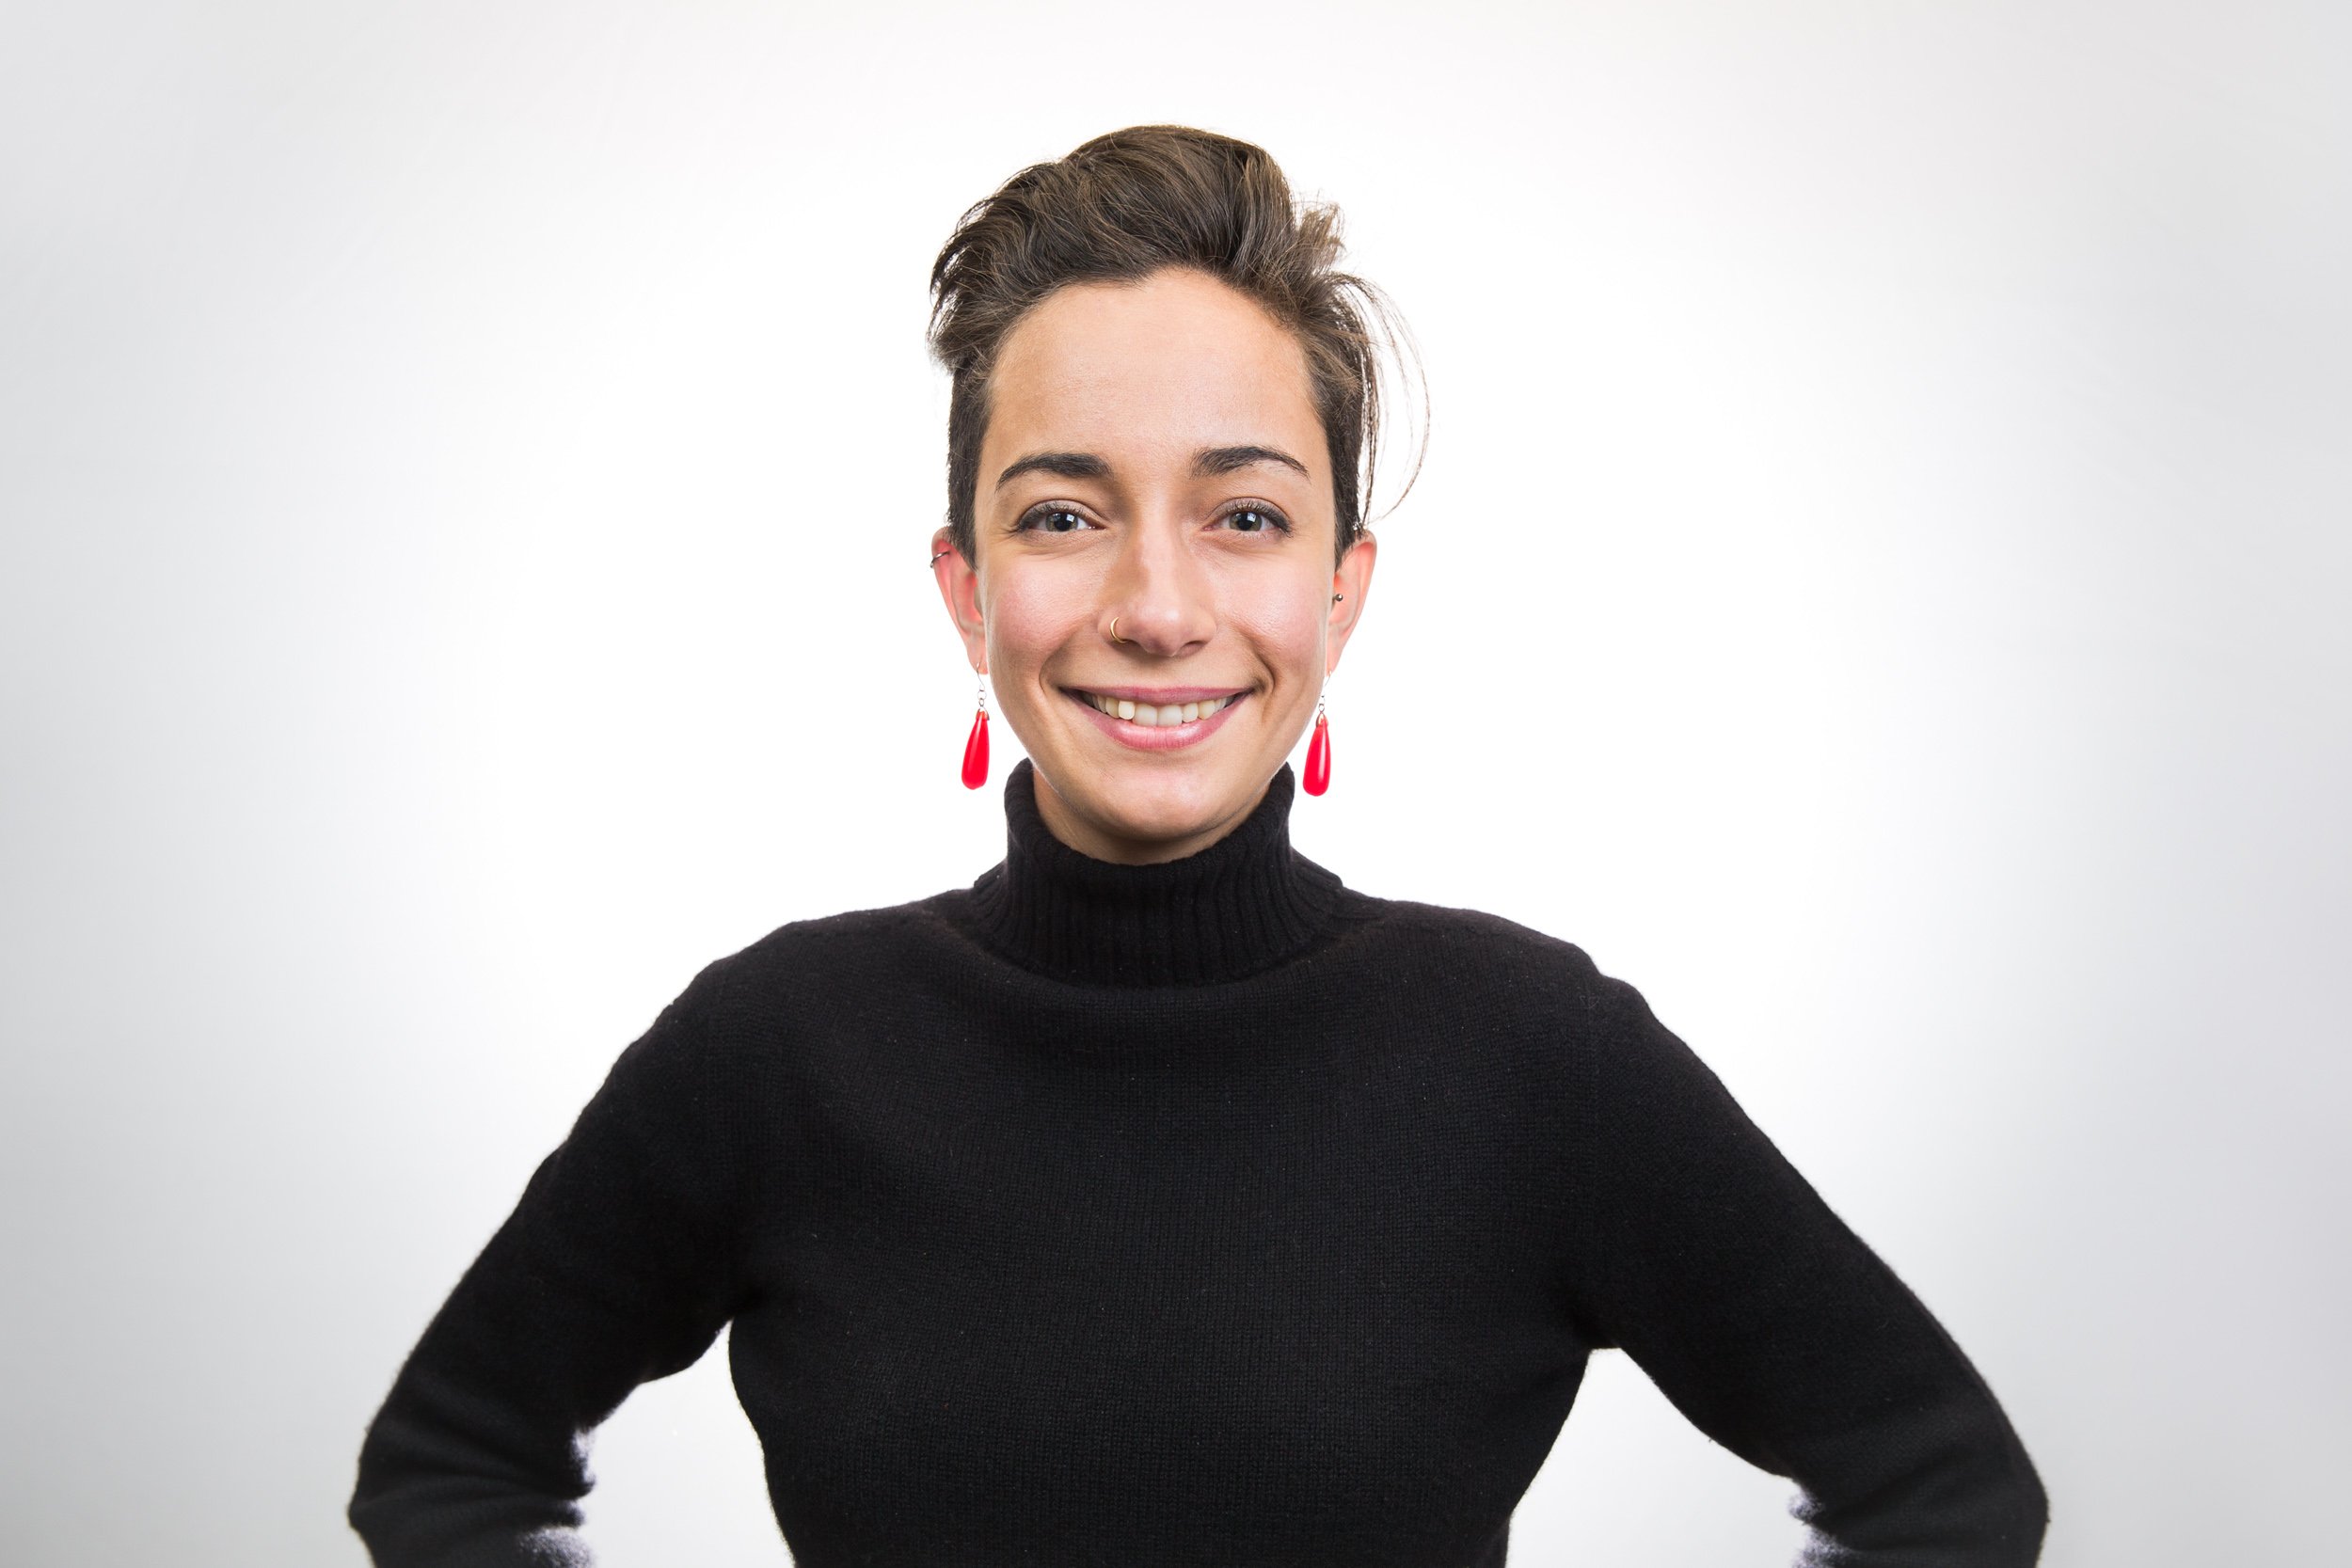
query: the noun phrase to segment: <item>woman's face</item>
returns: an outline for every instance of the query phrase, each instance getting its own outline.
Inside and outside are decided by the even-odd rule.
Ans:
[[[1000,345],[975,494],[976,562],[950,553],[937,563],[938,580],[974,664],[991,675],[1000,709],[1034,759],[1041,816],[1060,840],[1098,859],[1138,863],[1178,858],[1211,845],[1247,816],[1304,730],[1362,607],[1375,549],[1367,534],[1334,569],[1336,525],[1330,464],[1301,345],[1251,299],[1199,272],[1168,269],[1136,283],[1067,285],[1029,310]]]

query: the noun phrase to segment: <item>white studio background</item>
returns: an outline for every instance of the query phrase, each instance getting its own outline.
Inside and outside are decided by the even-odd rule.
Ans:
[[[960,211],[1015,168],[1123,123],[1183,119],[1254,138],[1349,214],[1356,263],[1397,296],[1423,344],[1437,423],[1421,485],[1388,522],[1366,627],[1332,689],[1335,788],[1295,813],[1301,847],[1369,892],[1488,909],[1576,942],[1637,987],[1956,1333],[2005,1402],[2051,1486],[2058,1568],[2336,1561],[2342,1521],[2320,1501],[2352,1467],[2345,1207],[2352,791],[2352,14],[2330,3],[1008,6],[11,3],[0,37],[0,1560],[19,1568],[362,1563],[341,1517],[360,1433],[413,1338],[619,1051],[701,965],[786,922],[964,883],[1000,852],[999,801],[953,782],[973,689],[922,563],[939,513],[945,390],[921,347],[927,264]],[[1793,1550],[1787,1487],[1713,1448],[1611,1354],[1516,1522],[1513,1563],[1765,1564]],[[608,1565],[783,1563],[750,1436],[718,1355],[636,1396],[599,1438],[590,1534]]]

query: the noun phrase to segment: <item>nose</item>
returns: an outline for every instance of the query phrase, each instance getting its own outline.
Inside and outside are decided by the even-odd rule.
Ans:
[[[1217,624],[1213,581],[1184,546],[1183,525],[1172,518],[1155,519],[1130,531],[1120,544],[1120,557],[1106,580],[1098,620],[1103,636],[1126,649],[1171,659],[1196,650],[1212,639]]]

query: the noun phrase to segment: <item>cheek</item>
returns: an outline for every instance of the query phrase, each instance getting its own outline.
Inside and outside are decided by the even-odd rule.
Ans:
[[[1320,581],[1311,581],[1275,593],[1253,594],[1233,618],[1263,661],[1282,677],[1305,683],[1311,690],[1320,685],[1323,673],[1327,600]]]
[[[992,584],[983,608],[992,673],[1031,673],[1089,628],[1091,601],[1081,584],[1056,580],[1057,574],[1022,573],[1009,575]]]

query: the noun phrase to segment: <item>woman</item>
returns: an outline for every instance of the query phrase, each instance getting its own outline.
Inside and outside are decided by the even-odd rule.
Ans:
[[[969,214],[935,265],[933,345],[952,372],[949,515],[932,566],[968,657],[1031,754],[1007,782],[1008,855],[972,886],[905,906],[795,924],[705,969],[628,1050],[425,1333],[368,1434],[350,1515],[382,1565],[565,1561],[587,1482],[577,1441],[640,1383],[689,1366],[729,1323],[735,1385],[763,1443],[775,1513],[803,1568],[855,1564],[1500,1565],[1511,1513],[1562,1425],[1591,1350],[1622,1346],[1711,1437],[1802,1486],[1819,1563],[2024,1565],[2037,1557],[2045,1504],[2029,1462],[1986,1387],[1928,1312],[1827,1208],[1629,986],[1600,974],[1580,949],[1490,916],[1359,895],[1289,848],[1290,750],[1314,719],[1309,788],[1330,764],[1318,694],[1362,613],[1376,555],[1359,503],[1379,418],[1363,286],[1338,273],[1330,214],[1295,208],[1273,162],[1247,143],[1166,126],[1116,133],[1018,176]],[[965,780],[986,768],[984,706]]]

